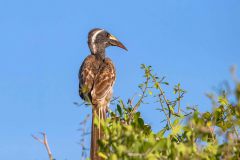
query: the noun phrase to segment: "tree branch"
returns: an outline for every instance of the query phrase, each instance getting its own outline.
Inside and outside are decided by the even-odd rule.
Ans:
[[[43,139],[41,139],[33,135],[32,136],[33,138],[44,145],[47,151],[49,158],[49,160],[54,160],[49,146],[48,144],[47,137],[46,133],[42,132],[39,133],[43,136]]]

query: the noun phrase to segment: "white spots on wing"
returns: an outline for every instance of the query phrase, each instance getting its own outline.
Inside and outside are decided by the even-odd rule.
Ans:
[[[87,70],[88,75],[92,77],[93,79],[94,77],[94,75],[92,71],[91,70]]]

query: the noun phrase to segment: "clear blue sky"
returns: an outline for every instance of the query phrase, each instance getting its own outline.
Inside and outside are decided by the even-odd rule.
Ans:
[[[138,91],[137,84],[142,81],[142,73],[139,67],[141,63],[151,64],[160,76],[166,76],[171,85],[180,82],[188,92],[185,98],[184,104],[197,104],[201,110],[210,110],[210,103],[204,94],[216,85],[224,80],[230,80],[229,67],[234,64],[240,66],[240,0],[210,0],[192,1],[182,0],[152,0],[148,1],[126,0],[113,1],[107,0],[97,0],[93,1],[73,0],[66,1],[58,0],[25,0],[21,1],[15,0],[0,0],[0,7],[0,91],[0,128],[0,160],[43,160],[48,158],[44,148],[29,135],[36,134],[40,131],[47,131],[50,145],[57,160],[75,160],[80,158],[80,146],[76,143],[80,141],[79,122],[92,110],[83,107],[77,108],[72,102],[81,102],[78,93],[78,80],[77,76],[79,67],[82,61],[89,53],[87,43],[87,32],[94,27],[104,28],[120,39],[130,51],[126,52],[118,48],[111,48],[107,49],[108,56],[112,58],[117,68],[117,79],[114,91],[114,96],[120,96],[125,100],[133,95]],[[157,129],[162,116],[150,106],[146,106],[141,109],[145,120]]]

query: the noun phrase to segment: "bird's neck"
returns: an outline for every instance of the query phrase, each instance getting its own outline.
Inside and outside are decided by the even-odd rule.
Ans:
[[[105,52],[105,48],[103,51],[99,51],[96,53],[93,54],[95,55],[97,59],[102,60],[104,60],[106,57]]]
[[[104,60],[105,58],[105,54],[106,46],[105,45],[93,44],[89,43],[89,47],[91,52],[91,54],[95,55],[98,59],[100,59]]]

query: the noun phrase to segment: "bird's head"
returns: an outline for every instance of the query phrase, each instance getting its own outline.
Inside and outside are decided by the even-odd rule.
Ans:
[[[105,30],[96,28],[91,30],[88,35],[88,44],[92,54],[101,54],[105,52],[105,48],[109,47],[110,46],[117,46],[123,49],[127,50],[127,49],[116,37],[109,33]]]

